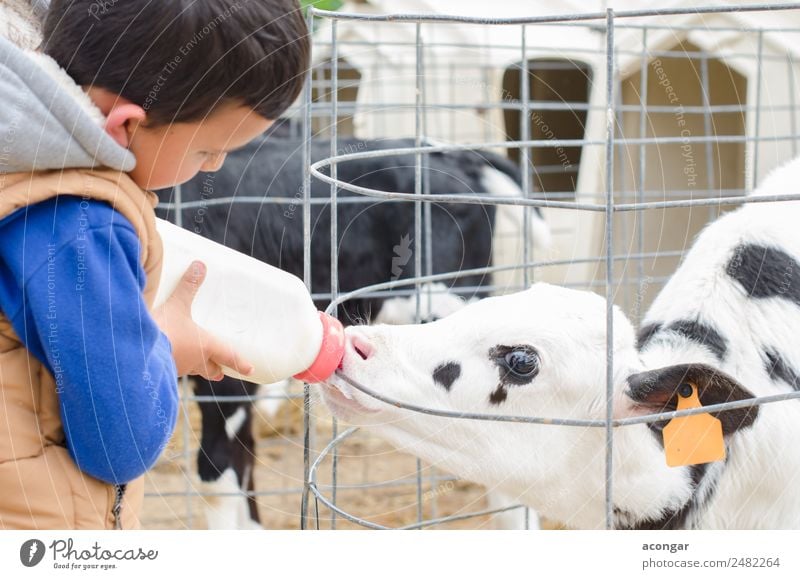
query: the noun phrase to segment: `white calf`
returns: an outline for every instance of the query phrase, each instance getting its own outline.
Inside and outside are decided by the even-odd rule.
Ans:
[[[707,226],[652,306],[637,339],[633,327],[620,311],[614,308],[614,404],[617,417],[676,409],[679,387],[688,381],[697,385],[703,405],[800,390],[800,202],[753,203]],[[434,323],[417,326],[350,327],[342,373],[385,396],[419,406],[454,411],[603,420],[605,416],[606,354],[606,302],[598,295],[539,283],[519,294],[482,300]],[[800,464],[794,441],[800,439],[800,405],[794,400],[719,413],[728,454],[725,461],[693,466],[667,467],[660,433],[665,423],[627,425],[614,429],[614,524],[619,528],[800,528],[800,493],[796,493]],[[337,378],[322,388],[327,405],[340,417],[373,430],[396,445],[458,475],[518,497],[542,515],[579,529],[604,527],[605,438],[604,429],[443,418],[405,410],[368,397]],[[800,159],[771,174],[755,195],[791,193],[800,181]]]

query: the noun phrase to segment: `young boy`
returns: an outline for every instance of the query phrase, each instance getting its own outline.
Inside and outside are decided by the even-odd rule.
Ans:
[[[200,171],[216,171],[228,153],[263,133],[298,96],[309,56],[308,34],[295,0],[53,0],[48,10],[46,0],[0,0],[0,490],[0,529],[136,528],[143,490],[142,476],[154,463],[172,434],[177,416],[177,375],[194,374],[219,379],[223,364],[247,373],[251,365],[191,321],[190,306],[205,269],[197,262],[164,307],[150,311],[160,275],[162,248],[154,223],[154,190],[184,182]]]

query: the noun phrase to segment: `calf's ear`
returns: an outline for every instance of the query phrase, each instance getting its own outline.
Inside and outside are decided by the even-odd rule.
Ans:
[[[699,399],[703,406],[755,398],[753,394],[730,376],[713,367],[703,364],[681,364],[635,374],[628,377],[628,388],[625,393],[631,400],[640,413],[658,413],[676,410],[680,390],[686,383],[697,387]],[[752,425],[758,415],[759,406],[712,412],[710,413],[722,422],[723,434],[728,435]],[[669,421],[660,421],[649,425],[656,430],[661,430]]]

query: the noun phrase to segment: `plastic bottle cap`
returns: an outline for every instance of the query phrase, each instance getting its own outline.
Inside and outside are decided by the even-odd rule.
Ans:
[[[345,346],[344,328],[339,320],[323,312],[318,312],[323,328],[323,337],[319,353],[310,367],[304,371],[295,375],[294,378],[301,381],[311,383],[323,382],[333,374],[343,359]]]

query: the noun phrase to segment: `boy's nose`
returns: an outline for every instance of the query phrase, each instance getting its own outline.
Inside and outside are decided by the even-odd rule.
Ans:
[[[202,165],[201,170],[203,172],[215,172],[219,170],[222,166],[227,154],[223,153],[212,157],[209,159]]]

